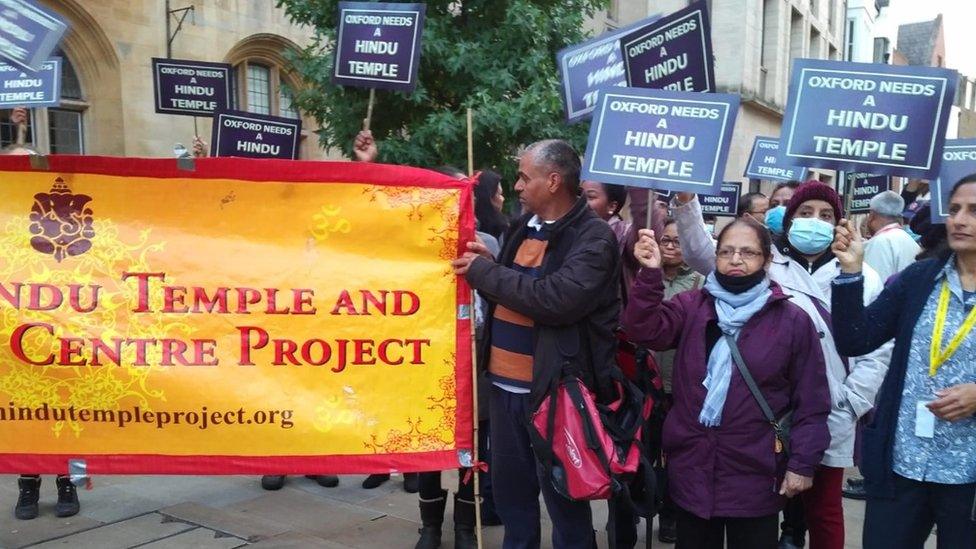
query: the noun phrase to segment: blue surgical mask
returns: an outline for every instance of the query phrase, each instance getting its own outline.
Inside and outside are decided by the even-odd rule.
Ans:
[[[834,225],[815,218],[794,218],[789,229],[788,238],[789,242],[796,250],[805,255],[814,255],[823,252],[832,243],[834,235]]]
[[[767,211],[765,219],[765,223],[770,232],[776,235],[783,235],[783,224],[786,208],[785,206],[777,206]]]

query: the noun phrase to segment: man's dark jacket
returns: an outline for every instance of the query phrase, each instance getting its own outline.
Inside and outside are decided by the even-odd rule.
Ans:
[[[488,365],[491,340],[491,320],[497,303],[533,319],[535,325],[532,396],[537,405],[552,380],[558,378],[566,363],[577,365],[582,380],[603,402],[611,397],[610,371],[614,364],[617,345],[615,334],[619,321],[619,303],[620,256],[616,239],[608,224],[591,212],[584,198],[580,198],[569,212],[554,223],[543,225],[549,240],[538,279],[510,268],[526,235],[531,214],[520,219],[509,231],[497,263],[481,257],[472,262],[466,280],[489,301],[489,313],[485,325],[486,334],[480,350],[480,364]]]

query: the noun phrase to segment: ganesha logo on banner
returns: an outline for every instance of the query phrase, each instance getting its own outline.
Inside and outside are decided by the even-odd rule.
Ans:
[[[92,197],[82,194],[73,194],[63,179],[58,177],[48,193],[38,193],[34,195],[34,204],[31,210],[29,231],[33,236],[30,241],[32,248],[39,252],[53,256],[59,263],[68,256],[76,256],[87,252],[92,246],[91,240],[95,235],[93,227],[93,210],[86,205],[92,201]]]

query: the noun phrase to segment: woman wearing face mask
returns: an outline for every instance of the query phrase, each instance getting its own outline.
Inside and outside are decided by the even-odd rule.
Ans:
[[[772,259],[770,236],[758,223],[739,219],[722,230],[718,240],[717,269],[708,276],[703,289],[688,291],[665,302],[661,251],[651,231],[643,230],[634,252],[642,266],[623,318],[627,331],[642,344],[659,351],[676,348],[672,385],[674,404],[665,422],[662,445],[668,456],[668,476],[672,499],[679,509],[677,525],[678,546],[686,549],[722,547],[727,536],[729,548],[772,549],[777,546],[777,518],[786,498],[809,489],[829,440],[826,421],[830,406],[824,360],[812,322],[766,275]],[[792,433],[787,447],[779,441],[758,400],[739,371],[741,365],[750,373],[763,400],[777,419],[792,412]],[[726,336],[732,338],[744,364],[736,365],[732,344]],[[769,345],[775,339],[783,344]]]
[[[859,418],[870,411],[887,369],[893,347],[890,343],[860,357],[845,357],[838,351],[831,328],[831,282],[840,275],[840,266],[830,249],[834,227],[843,216],[842,200],[832,188],[817,181],[810,181],[797,188],[784,213],[784,235],[776,240],[769,269],[769,277],[806,312],[821,335],[820,344],[826,363],[832,407],[828,422],[832,441],[815,476],[813,488],[802,496],[812,549],[844,549],[844,520],[841,494],[844,468],[853,466],[855,427]],[[701,227],[701,215],[697,200],[677,202],[672,209],[677,222],[686,262],[699,272],[710,273],[716,264],[714,243]],[[873,302],[881,292],[883,284],[876,272],[866,266],[863,272],[864,280],[862,296],[865,304]]]

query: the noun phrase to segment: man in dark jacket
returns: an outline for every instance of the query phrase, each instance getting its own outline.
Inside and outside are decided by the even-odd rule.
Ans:
[[[619,314],[619,253],[616,240],[608,225],[593,214],[579,194],[580,160],[575,150],[563,140],[546,140],[531,145],[521,157],[515,189],[528,213],[510,228],[498,261],[491,261],[480,243],[470,243],[469,252],[454,262],[455,273],[462,276],[490,302],[490,317],[481,351],[493,384],[490,403],[492,475],[496,507],[505,527],[504,549],[540,547],[540,532],[538,495],[541,488],[553,526],[552,547],[588,549],[596,547],[589,504],[571,500],[557,493],[537,461],[530,442],[528,418],[545,395],[551,381],[561,375],[565,364],[603,401],[611,396],[609,374],[615,359],[615,331]]]

